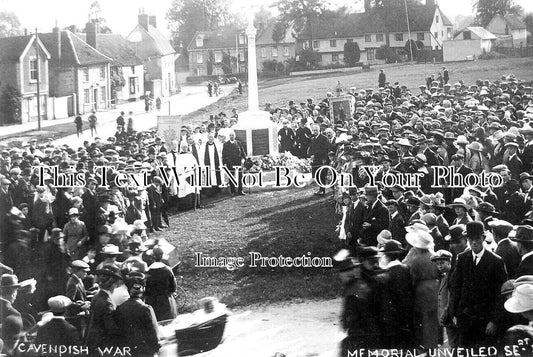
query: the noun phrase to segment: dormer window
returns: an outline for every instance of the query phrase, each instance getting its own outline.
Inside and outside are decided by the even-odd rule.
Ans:
[[[436,23],[439,23],[439,15],[436,15]]]
[[[197,37],[196,40],[196,47],[203,47],[203,38],[199,37]]]

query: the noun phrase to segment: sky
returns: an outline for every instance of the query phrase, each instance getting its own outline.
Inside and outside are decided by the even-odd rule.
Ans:
[[[49,32],[55,26],[56,20],[59,27],[66,27],[74,24],[82,28],[87,21],[90,4],[95,0],[0,0],[0,11],[11,11],[17,14],[22,24],[22,28],[27,28],[29,32],[33,32],[36,27],[41,32]],[[102,10],[102,15],[113,32],[127,36],[137,23],[137,15],[142,7],[145,13],[157,16],[158,28],[162,29],[164,33],[169,33],[165,18],[166,12],[173,0],[99,0]],[[459,15],[472,15],[472,0],[438,0],[439,5],[444,13],[452,20]],[[244,14],[252,8],[258,8],[262,4],[269,6],[274,0],[233,0],[232,12]],[[330,0],[333,5],[347,5],[356,10],[362,10],[363,0]],[[533,0],[515,0],[515,2],[523,7],[526,12],[533,12]]]

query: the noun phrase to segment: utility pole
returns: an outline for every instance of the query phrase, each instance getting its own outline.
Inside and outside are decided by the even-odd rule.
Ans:
[[[406,13],[407,27],[408,31],[408,35],[409,39],[408,38],[409,44],[410,53],[411,61],[413,61],[414,60],[413,55],[412,43],[411,38],[411,34],[409,20],[407,3],[406,0],[404,0],[405,9]]]
[[[40,63],[39,54],[40,50],[38,32],[36,27],[35,32],[36,56],[36,65],[37,81],[36,85],[37,89],[37,105],[38,127],[39,132],[41,129],[41,122],[40,101],[40,69],[39,71]]]

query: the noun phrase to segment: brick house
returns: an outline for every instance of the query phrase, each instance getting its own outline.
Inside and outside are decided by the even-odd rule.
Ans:
[[[380,61],[376,59],[376,52],[378,48],[389,43],[390,47],[399,54],[404,53],[409,37],[405,8],[399,8],[397,12],[390,14],[381,9],[370,9],[368,0],[365,1],[366,12],[362,13],[348,14],[341,18],[337,17],[323,20],[319,22],[314,22],[297,36],[297,51],[310,47],[321,55],[321,65],[344,63],[344,43],[349,42],[356,42],[361,52],[360,62],[376,63]],[[409,27],[411,34],[411,40],[415,41],[417,49],[433,49],[438,50],[442,49],[442,41],[453,38],[453,25],[433,0],[426,0],[426,4],[413,4],[408,6]]]
[[[0,93],[3,93],[7,86],[11,86],[17,89],[22,94],[21,113],[21,122],[25,123],[29,121],[37,120],[38,111],[37,104],[37,81],[39,80],[40,103],[41,119],[47,119],[47,108],[49,92],[49,67],[50,54],[40,39],[33,35],[0,38]],[[4,114],[0,112],[0,123],[5,123]],[[39,59],[37,62],[37,48],[39,48]]]
[[[226,27],[211,31],[198,31],[187,46],[187,50],[189,54],[189,70],[192,76],[215,75],[223,75],[226,73],[239,73],[247,71],[246,59],[248,41],[244,29],[237,29],[234,27]]]
[[[274,22],[265,27],[262,31],[258,31],[258,35],[256,39],[256,49],[257,67],[259,71],[263,70],[263,63],[266,61],[275,61],[282,64],[287,61],[296,57],[296,39],[293,34],[293,30],[292,25],[288,27],[285,33],[285,37],[281,41],[277,42],[273,40],[273,32],[275,24]]]
[[[144,66],[142,61],[136,54],[132,44],[119,34],[103,34],[97,32],[97,26],[93,23],[87,23],[87,34],[79,34],[80,38],[86,41],[89,45],[108,57],[112,59],[110,68],[112,84],[114,76],[121,76],[124,80],[124,86],[115,89],[116,97],[116,102],[133,101],[140,99],[144,94]]]
[[[142,60],[144,67],[145,74],[144,79],[144,87],[145,91],[149,91],[154,98],[161,97],[168,97],[178,91],[178,84],[176,80],[175,60],[177,55],[169,40],[157,29],[156,17],[142,13],[138,15],[138,23],[126,38],[131,43],[136,55]]]
[[[49,76],[50,82],[50,96],[57,97],[73,96],[73,100],[69,111],[69,115],[88,113],[92,110],[107,110],[111,107],[110,69],[111,59],[92,47],[75,34],[67,30],[60,30],[55,27],[53,32],[39,35],[51,55]]]

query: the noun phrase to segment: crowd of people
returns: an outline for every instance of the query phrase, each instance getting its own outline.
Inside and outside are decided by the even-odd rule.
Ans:
[[[314,172],[323,165],[333,166],[338,172],[351,173],[356,187],[333,186],[337,212],[342,216],[337,232],[347,249],[337,257],[345,296],[342,324],[348,335],[343,348],[435,348],[447,337],[449,346],[493,345],[510,336],[505,332],[521,320],[505,311],[522,312],[518,307],[533,288],[531,254],[533,250],[532,206],[533,198],[533,113],[532,88],[511,75],[492,82],[480,80],[472,84],[429,81],[414,92],[398,83],[391,85],[381,74],[378,90],[350,88],[345,94],[354,104],[351,115],[335,119],[329,110],[333,92],[324,98],[276,108],[267,103],[265,109],[279,126],[279,151],[309,161]],[[0,310],[11,322],[2,324],[3,352],[13,354],[22,332],[39,319],[39,312],[49,311],[47,323],[36,323],[38,341],[86,346],[127,345],[139,356],[157,353],[157,321],[175,317],[175,279],[166,259],[170,245],[158,232],[169,228],[169,216],[179,209],[201,208],[205,199],[223,193],[225,185],[220,166],[231,168],[244,164],[247,154],[231,128],[239,119],[235,108],[229,117],[223,113],[213,115],[201,125],[183,127],[178,138],[167,143],[153,131],[139,132],[124,129],[125,119],[117,120],[117,134],[105,140],[98,138],[78,148],[31,141],[28,147],[1,151],[0,167],[0,237],[3,273],[0,285]],[[433,186],[434,166],[454,167],[459,175],[491,173],[501,174],[503,186],[452,187],[444,178],[441,188]],[[115,179],[119,173],[149,172],[148,186],[119,187]],[[419,185],[383,185],[382,177],[408,173],[423,173]],[[190,181],[191,170],[198,166],[208,166],[212,186],[201,189]],[[58,174],[72,178],[81,174],[83,185],[58,185]],[[228,181],[231,195],[244,195],[241,182]],[[364,165],[375,165],[375,178],[372,182]],[[63,318],[88,315],[87,323]],[[35,277],[36,287],[18,283]],[[57,323],[70,333],[54,334]],[[321,186],[316,194],[324,197],[327,190]],[[42,166],[57,167],[57,171],[38,169]],[[324,169],[321,182],[329,180]],[[172,167],[182,179],[176,181]]]

